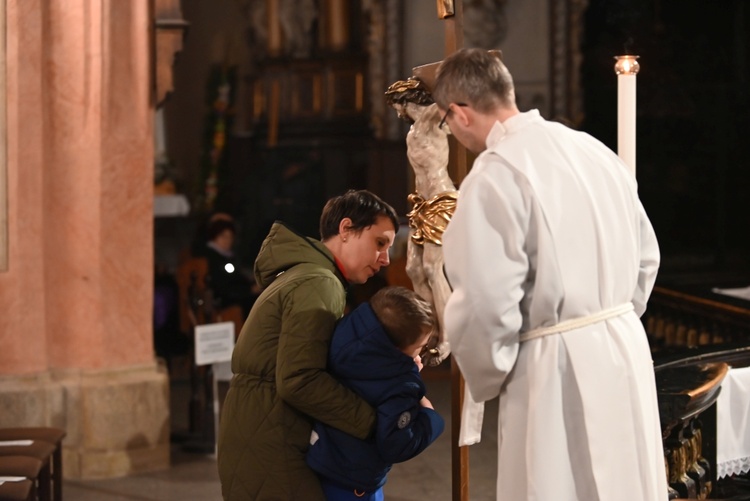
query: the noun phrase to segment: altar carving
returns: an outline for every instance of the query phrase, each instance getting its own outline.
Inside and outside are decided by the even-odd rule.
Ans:
[[[250,25],[247,35],[247,41],[251,49],[251,55],[254,64],[268,56],[275,57],[310,58],[313,52],[315,35],[314,30],[315,22],[319,20],[320,13],[314,0],[266,0],[261,2],[250,0],[240,0],[241,8],[247,17]]]
[[[553,53],[551,59],[550,86],[551,92],[550,115],[564,120],[576,126],[584,121],[583,97],[581,81],[581,67],[583,59],[583,54],[581,50],[582,40],[584,36],[584,18],[586,11],[589,6],[590,0],[570,0],[563,2],[550,2],[550,26],[551,46]]]
[[[506,37],[508,30],[508,20],[505,12],[507,0],[464,0],[463,8],[464,12],[464,39],[466,47],[475,47],[489,49],[500,46]]]
[[[386,91],[386,101],[397,113],[400,118],[412,124],[406,137],[407,157],[415,175],[415,192],[409,196],[409,201],[415,205],[409,215],[410,238],[407,243],[406,272],[412,282],[414,290],[433,305],[438,319],[439,335],[423,356],[423,365],[428,366],[439,365],[450,353],[450,346],[445,337],[443,317],[446,303],[451,293],[451,288],[445,275],[442,248],[442,234],[449,224],[459,194],[448,172],[449,157],[448,126],[438,127],[442,117],[429,91],[428,83],[433,73],[424,67],[414,69],[426,78],[415,77],[395,82]],[[455,382],[458,393],[463,392],[458,400],[454,416],[458,425],[457,447],[470,445],[480,441],[485,404],[475,402],[466,391],[462,380],[458,378]],[[463,458],[464,465],[468,458]],[[457,495],[466,498],[464,494]]]

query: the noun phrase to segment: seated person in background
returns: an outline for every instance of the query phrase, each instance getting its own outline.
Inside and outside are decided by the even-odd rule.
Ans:
[[[363,303],[340,321],[333,334],[328,360],[328,371],[345,385],[355,391],[377,410],[377,424],[374,436],[366,440],[361,440],[321,423],[316,423],[311,438],[311,445],[306,458],[310,467],[318,473],[327,500],[383,500],[383,486],[393,463],[406,461],[418,455],[443,432],[444,422],[425,395],[425,386],[419,373],[422,368],[420,354],[436,332],[436,318],[431,305],[414,292],[403,287],[385,287],[376,292],[368,303]]]
[[[240,306],[246,318],[260,291],[251,276],[243,270],[238,260],[235,259],[233,251],[236,233],[236,228],[232,219],[227,214],[221,217],[215,217],[210,220],[206,229],[206,241],[204,246],[196,248],[194,253],[196,257],[206,257],[208,264],[208,274],[206,280],[213,293],[214,306],[221,310],[233,306]]]

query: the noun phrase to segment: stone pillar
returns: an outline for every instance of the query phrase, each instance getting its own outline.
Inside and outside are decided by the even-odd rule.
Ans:
[[[153,111],[151,89],[150,14],[148,0],[67,0],[61,3],[38,0],[7,0],[7,62],[9,253],[8,271],[0,274],[0,344],[0,426],[59,426],[69,431],[64,444],[64,473],[71,478],[107,477],[169,467],[169,399],[167,374],[154,362],[152,325],[153,295]]]

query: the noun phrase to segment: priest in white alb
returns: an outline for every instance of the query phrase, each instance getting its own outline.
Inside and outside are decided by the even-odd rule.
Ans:
[[[609,149],[589,135],[543,119],[537,110],[520,113],[516,106],[512,77],[498,56],[481,49],[462,49],[446,58],[438,69],[433,96],[453,136],[478,156],[461,186],[455,211],[443,237],[445,267],[452,291],[445,308],[445,335],[474,400],[482,402],[499,396],[498,469],[497,500],[663,501],[668,499],[653,363],[641,318],[656,277],[660,256],[654,231],[638,197],[636,181],[623,162]]]

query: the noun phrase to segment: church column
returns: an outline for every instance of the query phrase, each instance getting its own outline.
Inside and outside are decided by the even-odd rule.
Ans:
[[[31,0],[19,6],[12,0],[6,3],[6,93],[7,127],[4,131],[7,151],[8,270],[0,272],[0,307],[4,313],[0,317],[0,391],[2,403],[16,401],[2,398],[7,394],[22,397],[23,388],[17,385],[27,373],[31,378],[47,369],[47,352],[45,326],[43,269],[43,215],[40,201],[43,195],[42,178],[44,155],[40,144],[43,119],[41,103],[43,95],[40,78],[41,53],[42,53],[40,0]],[[31,392],[26,396],[43,406],[44,396]],[[22,409],[16,413],[19,420],[29,415]],[[0,406],[4,409],[17,409],[16,405]]]
[[[9,32],[9,76],[20,99],[29,89],[38,89],[37,101],[24,110],[9,93],[9,129],[18,129],[16,140],[9,143],[9,173],[19,181],[9,189],[20,214],[10,226],[11,258],[9,277],[28,268],[32,281],[28,286],[22,277],[15,281],[24,297],[33,298],[34,313],[3,324],[2,336],[13,340],[17,363],[0,367],[0,407],[12,406],[14,412],[0,416],[0,426],[53,425],[67,429],[64,451],[65,475],[74,478],[110,477],[169,466],[169,404],[167,375],[154,361],[152,334],[153,284],[153,152],[148,0],[75,0],[54,2],[9,0]],[[34,222],[38,230],[29,234],[21,219]],[[30,191],[42,196],[35,198],[24,196]]]

